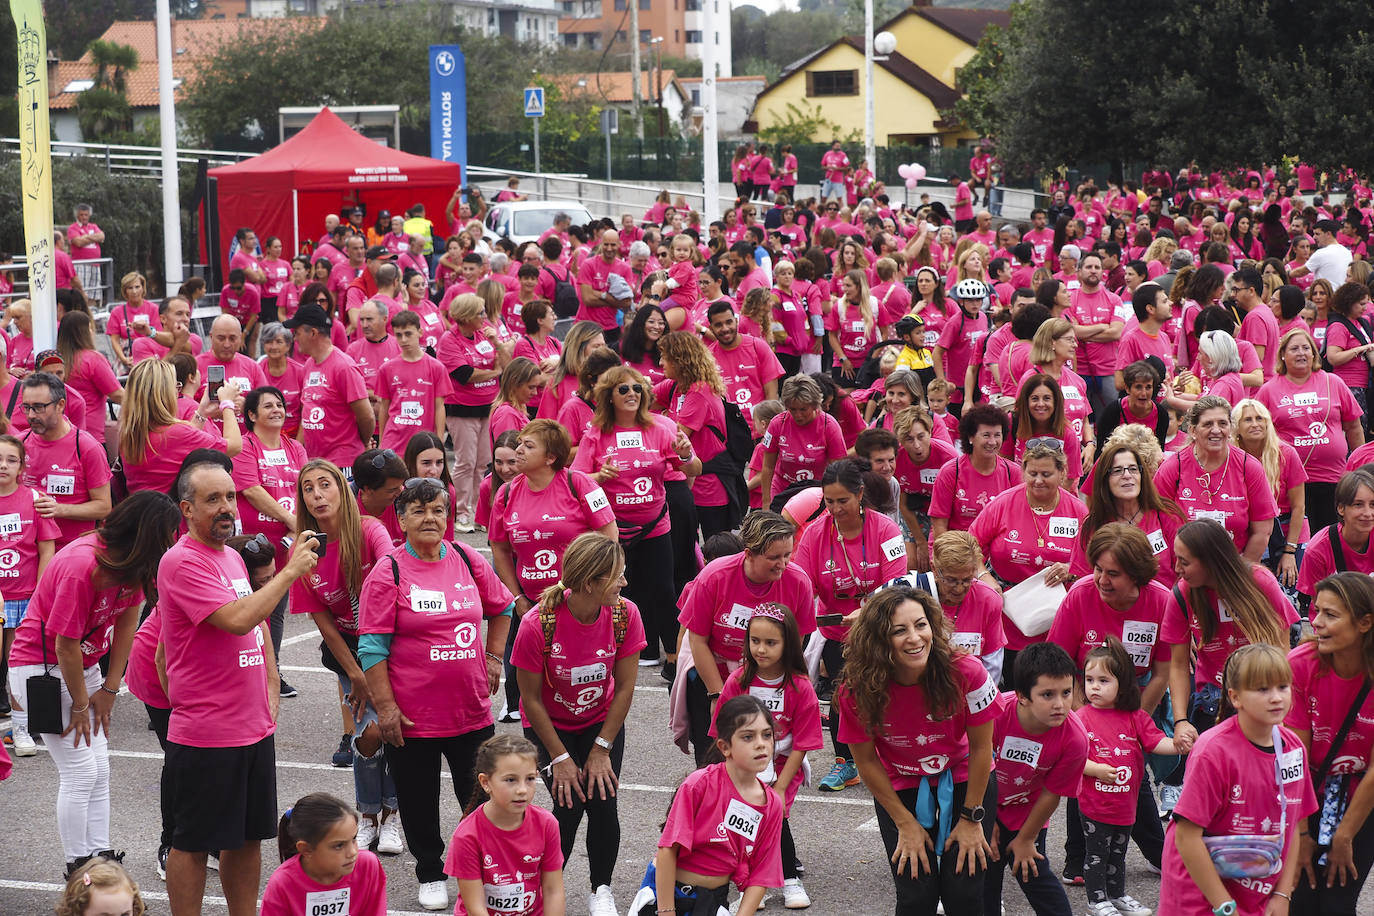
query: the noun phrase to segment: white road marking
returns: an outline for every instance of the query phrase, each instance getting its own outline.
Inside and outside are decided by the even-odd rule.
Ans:
[[[39,891],[56,894],[65,890],[65,886],[61,884],[0,879],[0,888],[6,889]],[[147,900],[168,901],[168,896],[165,892],[151,891],[142,886],[139,892],[141,897]],[[206,895],[203,899],[204,903],[221,907],[227,907],[227,900],[221,896]],[[425,912],[387,910],[387,916],[431,916]]]

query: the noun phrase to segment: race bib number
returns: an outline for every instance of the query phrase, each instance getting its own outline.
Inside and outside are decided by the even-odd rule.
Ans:
[[[995,700],[998,694],[996,684],[988,678],[983,686],[966,694],[966,699],[970,714],[975,714],[989,707]]]
[[[251,585],[247,579],[237,578],[231,580],[230,584],[235,593],[238,598],[246,597],[252,593]]]
[[[732,799],[728,805],[724,822],[724,826],[727,830],[740,836],[751,842],[756,839],[758,827],[762,819],[762,813],[738,799]]]
[[[850,325],[852,333],[857,333],[862,334],[865,329],[863,321],[853,321]]]
[[[1004,737],[1000,757],[1010,762],[1018,763],[1033,768],[1037,767],[1043,747],[1042,743],[1025,738],[1011,735]]]
[[[1157,555],[1163,552],[1166,548],[1166,542],[1161,531],[1149,532],[1147,536],[1153,554]]]
[[[403,401],[401,404],[400,418],[410,420],[419,420],[423,415],[423,405],[417,401]]]
[[[939,475],[939,469],[933,468],[928,468],[920,470],[919,475],[920,482],[924,485],[934,485]]]
[[[533,892],[528,895],[530,899],[526,901],[526,895],[523,882],[498,885],[484,884],[483,891],[488,911],[496,913],[518,913],[523,912],[533,904]]]
[[[782,687],[775,688],[764,686],[750,686],[749,695],[758,700],[775,716],[783,712],[784,706],[784,691]]]
[[[923,343],[926,348],[933,348],[938,344],[939,336],[939,332],[933,331],[926,331],[923,335]]]
[[[333,890],[327,891],[307,892],[306,897],[305,916],[350,916],[350,891],[348,887]]]
[[[982,639],[982,634],[974,632],[955,632],[950,635],[950,643],[953,647],[962,649],[973,655],[981,655]]]
[[[1049,536],[1053,538],[1064,538],[1071,539],[1077,536],[1079,528],[1079,521],[1073,517],[1051,517],[1049,523]]]
[[[476,343],[475,348],[476,352],[485,356],[490,355],[495,351],[490,341],[486,340],[483,340]]]
[[[1194,511],[1194,518],[1199,519],[1209,519],[1225,525],[1228,517],[1228,513],[1222,510],[1203,510],[1199,509]]]
[[[885,558],[890,561],[900,558],[905,556],[905,549],[902,535],[898,534],[889,539],[881,543],[881,549]]]
[[[1317,406],[1319,402],[1319,398],[1317,392],[1304,392],[1293,395],[1293,403],[1297,406]]]
[[[598,487],[588,493],[585,499],[590,510],[595,513],[603,510],[609,508],[609,503],[605,493],[601,487]]]
[[[20,534],[22,527],[21,518],[18,513],[9,513],[0,516],[0,536],[16,536]]]
[[[643,449],[643,434],[637,430],[633,432],[618,432],[616,435],[616,449]]]
[[[324,373],[319,371],[312,371],[309,375],[306,382],[306,387],[313,387],[322,386],[326,384]]]
[[[446,604],[444,592],[436,590],[427,590],[413,587],[410,593],[410,603],[412,611],[416,613],[431,614],[443,613]]]
[[[432,313],[427,313],[424,317],[425,322],[431,326],[435,326],[439,324],[439,315]]]
[[[732,628],[743,630],[747,629],[748,625],[753,613],[753,609],[741,604],[734,604],[730,610],[727,618],[726,625]]]
[[[1071,400],[1077,401],[1082,399],[1081,394],[1077,389],[1069,385],[1065,385],[1062,390],[1063,395],[1066,401]]]
[[[232,385],[238,388],[240,392],[246,392],[251,390],[253,386],[250,380],[245,377],[230,377],[226,379],[226,384]]]
[[[582,686],[602,682],[607,679],[607,666],[602,661],[589,665],[572,667],[570,674],[571,686]]]
[[[793,303],[789,302],[784,302],[782,305],[784,312],[796,312],[796,307]]]
[[[1217,606],[1218,619],[1222,622],[1232,622],[1233,618],[1229,611],[1229,609],[1224,601],[1217,599]]]
[[[50,474],[47,478],[47,493],[51,495],[73,495],[75,488],[75,475],[58,475]]]
[[[1282,782],[1286,785],[1302,779],[1304,775],[1302,748],[1294,748],[1293,750],[1284,752],[1281,758],[1280,767]]]
[[[1155,622],[1127,620],[1123,626],[1122,641],[1135,666],[1139,668],[1149,667],[1159,625]]]
[[[288,462],[286,451],[283,449],[265,450],[263,453],[263,464],[270,467],[282,467],[287,466]]]

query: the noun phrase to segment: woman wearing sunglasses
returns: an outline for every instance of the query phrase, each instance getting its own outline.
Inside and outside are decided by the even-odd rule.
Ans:
[[[1044,570],[1046,585],[1067,585],[1072,578],[1068,564],[1079,529],[1088,511],[1084,503],[1067,488],[1067,462],[1063,440],[1046,436],[1028,439],[1021,457],[1023,483],[996,495],[969,529],[987,560],[986,568],[978,577],[993,587],[1013,586]],[[1016,653],[1033,642],[1044,642],[1044,636],[1027,637],[1009,617],[1003,622],[1007,642],[1003,672],[1013,671]]]
[[[335,674],[356,725],[351,743],[356,805],[362,815],[358,832],[358,847],[369,849],[375,840],[381,853],[400,854],[402,848],[396,789],[382,751],[382,737],[368,684],[358,658],[359,598],[364,580],[376,562],[394,549],[386,527],[374,517],[363,515],[340,470],[326,459],[314,459],[303,465],[295,489],[295,531],[314,531],[325,537],[325,553],[311,575],[298,579],[290,589],[290,610],[296,614],[310,614],[322,636],[321,663]]]
[[[661,647],[669,661],[675,660],[678,625],[673,588],[673,557],[664,478],[671,468],[693,477],[700,474],[701,465],[687,437],[669,418],[652,416],[648,407],[652,394],[645,378],[629,367],[617,366],[604,372],[593,391],[594,415],[582,436],[572,468],[587,474],[605,489],[616,518],[621,544],[626,553],[627,597],[645,611],[647,645],[641,663],[655,665]]]

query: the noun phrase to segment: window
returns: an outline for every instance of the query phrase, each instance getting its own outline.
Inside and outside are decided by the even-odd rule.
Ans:
[[[851,96],[858,95],[858,70],[837,70],[835,71],[806,71],[807,96]]]
[[[616,11],[622,11],[626,9],[626,0],[615,0],[614,7]]]
[[[69,82],[62,91],[68,93],[74,93],[83,92],[94,87],[94,80],[90,79],[76,79]]]
[[[617,30],[615,40],[618,43],[622,43],[626,42],[626,32],[623,30]]]
[[[648,29],[641,29],[639,33],[639,39],[641,44],[649,44],[652,38],[652,31]]]
[[[587,46],[593,50],[600,50],[601,46],[601,35],[598,33],[594,33],[587,36]]]
[[[676,29],[674,31],[674,42],[676,43],[680,42],[680,30]]]
[[[685,0],[684,10],[689,12],[694,11],[699,11],[701,8],[701,0]]]
[[[650,0],[639,0],[639,11],[648,11],[651,9],[650,4]]]
[[[697,106],[701,105],[701,94],[699,89],[692,89],[690,93],[692,105]]]
[[[582,12],[583,16],[595,17],[599,14],[598,6],[595,0],[583,0],[582,5]]]
[[[561,4],[562,12],[566,15],[571,15],[573,12],[573,7],[574,5],[573,0],[564,0]]]
[[[686,43],[691,44],[698,44],[702,42],[702,32],[699,30],[686,30],[685,34],[686,38]]]
[[[563,45],[568,48],[576,48],[578,45],[578,35],[575,33],[565,33],[562,35],[563,41]]]

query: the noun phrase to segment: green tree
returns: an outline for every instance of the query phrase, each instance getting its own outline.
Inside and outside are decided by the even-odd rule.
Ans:
[[[732,67],[735,74],[763,75],[773,82],[786,66],[823,47],[845,34],[844,18],[832,9],[805,11],[782,10],[765,16],[756,7],[745,6],[732,9]]]
[[[96,68],[93,78],[94,86],[77,96],[77,113],[83,136],[88,141],[111,138],[114,133],[131,133],[133,128],[133,114],[127,95],[127,74],[139,66],[137,51],[129,46],[101,40],[91,41],[88,51]]]
[[[841,126],[825,117],[823,111],[804,100],[801,106],[789,102],[786,106],[786,117],[780,120],[775,115],[771,123],[759,126],[758,137],[761,141],[775,145],[785,144],[802,145],[821,142],[827,143],[834,138],[847,143],[861,143],[862,135],[855,129],[847,134],[841,133]]]

